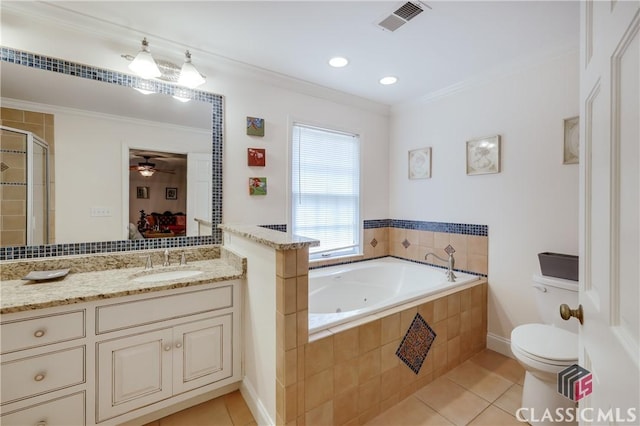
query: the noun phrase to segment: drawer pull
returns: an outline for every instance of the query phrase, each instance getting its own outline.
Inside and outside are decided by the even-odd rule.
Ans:
[[[42,420],[37,423],[36,424],[35,426],[46,426],[47,424],[45,420]]]
[[[37,338],[43,337],[45,334],[45,330],[40,329],[34,332],[34,336]]]
[[[164,348],[165,351],[169,351],[171,350],[171,346],[170,345],[166,345]]]
[[[176,343],[175,347],[179,349],[180,348],[182,347],[182,343]]]
[[[38,373],[34,378],[34,379],[36,382],[40,382],[40,381],[44,380],[45,376],[45,374],[43,373]]]

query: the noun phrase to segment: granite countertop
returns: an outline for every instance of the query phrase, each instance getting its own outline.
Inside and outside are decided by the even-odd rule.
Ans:
[[[217,226],[226,233],[238,235],[278,250],[284,250],[299,249],[307,247],[319,246],[320,241],[315,239],[290,234],[286,232],[282,232],[254,225],[221,224]]]
[[[39,282],[17,279],[2,281],[0,288],[0,314],[4,314],[117,297],[204,284],[235,279],[243,278],[245,273],[241,266],[233,262],[218,258],[214,259],[194,261],[184,266],[155,267],[150,270],[146,270],[142,267],[116,269],[88,272],[71,273],[60,279]],[[203,273],[192,277],[162,281],[140,282],[132,281],[139,276],[177,270],[199,270]]]

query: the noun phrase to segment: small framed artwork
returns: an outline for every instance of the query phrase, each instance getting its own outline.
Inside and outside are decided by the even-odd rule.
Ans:
[[[136,190],[136,198],[141,199],[148,199],[149,197],[149,187],[143,186],[138,186]]]
[[[564,139],[563,160],[563,164],[579,164],[579,117],[573,117],[564,120]]]
[[[497,173],[501,172],[501,164],[500,160],[501,154],[501,138],[499,134],[494,136],[487,137],[471,140],[466,142],[466,171],[467,175],[475,175]]]
[[[267,195],[267,177],[249,177],[249,195]]]
[[[431,178],[431,147],[428,147],[409,151],[408,163],[409,179],[422,179]]]
[[[177,200],[177,188],[170,187],[166,187],[165,192],[165,198],[168,200]]]
[[[263,118],[251,117],[246,117],[247,135],[264,137],[265,132],[265,124]]]
[[[252,166],[263,167],[266,165],[266,150],[258,148],[248,148],[248,166]]]

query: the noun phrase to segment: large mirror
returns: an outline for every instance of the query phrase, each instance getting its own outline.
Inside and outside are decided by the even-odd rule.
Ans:
[[[221,104],[194,99],[184,102],[164,93],[143,94],[122,83],[114,84],[2,61],[0,79],[3,113],[3,131],[19,129],[35,133],[39,130],[30,121],[43,120],[44,134],[37,135],[49,145],[49,208],[43,208],[49,216],[48,242],[32,238],[24,242],[29,245],[122,241],[131,239],[139,227],[140,210],[149,209],[145,214],[164,214],[162,224],[177,214],[179,229],[167,226],[148,228],[143,231],[166,231],[166,237],[158,232],[145,233],[150,238],[158,238],[211,236],[221,217],[221,195],[215,193],[222,183],[212,175],[221,175],[221,165],[212,154],[212,143],[221,145],[221,127],[216,121],[216,113],[221,123]],[[173,245],[198,244],[198,238],[181,238]],[[3,161],[3,173],[14,167],[12,156],[5,157],[12,161]],[[156,91],[170,92],[174,89],[165,84],[155,84]],[[147,176],[141,170],[148,164],[159,171]],[[177,173],[176,159],[184,160],[186,171]],[[193,91],[191,98],[208,99],[204,92]],[[145,248],[144,244],[131,245],[123,244],[123,248]],[[2,246],[20,245],[7,240]],[[11,115],[23,110],[22,118]],[[28,216],[24,227],[30,228]],[[44,113],[44,118],[31,112]],[[221,154],[221,146],[213,150]],[[29,175],[25,172],[26,187]]]

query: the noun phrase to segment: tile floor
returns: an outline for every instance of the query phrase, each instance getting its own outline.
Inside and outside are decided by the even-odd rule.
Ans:
[[[483,426],[522,425],[514,415],[520,403],[524,378],[524,370],[516,361],[490,350],[484,350],[459,366],[440,377],[368,422],[366,426],[413,426],[460,425]],[[257,425],[239,391],[232,393],[179,412],[144,426],[197,426],[240,425],[244,426]],[[331,426],[329,425],[306,425],[310,426]]]

